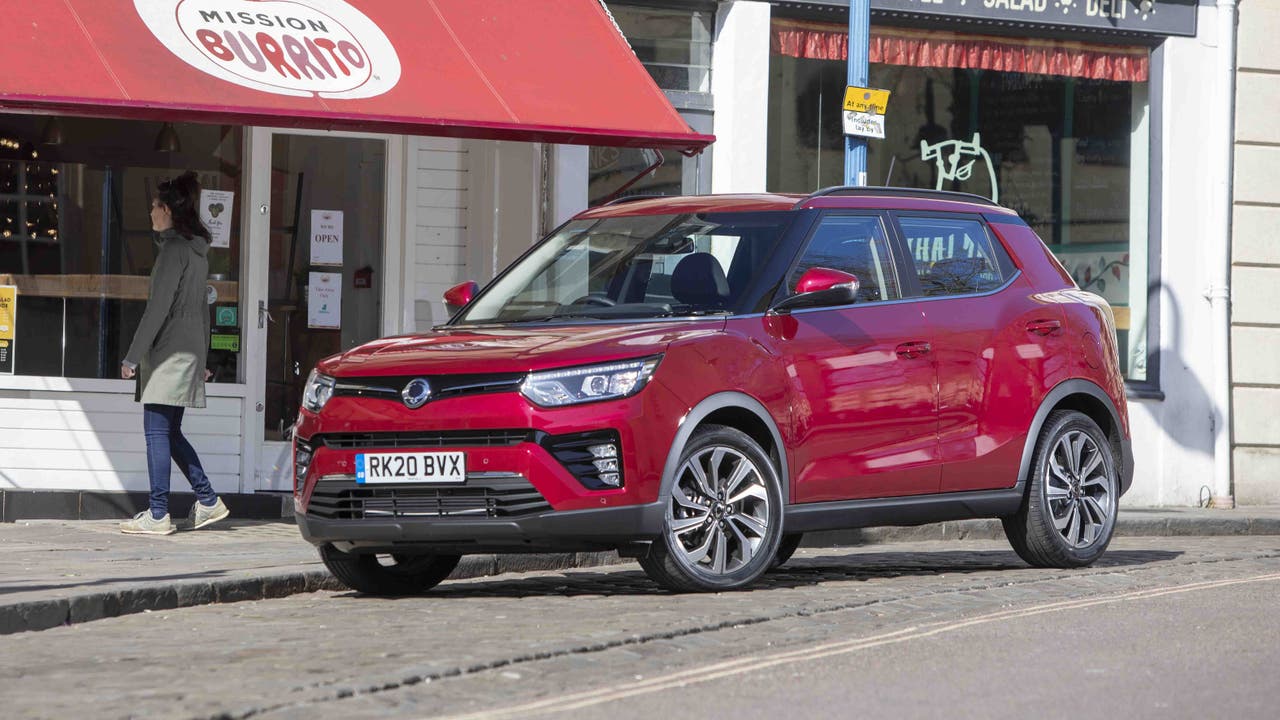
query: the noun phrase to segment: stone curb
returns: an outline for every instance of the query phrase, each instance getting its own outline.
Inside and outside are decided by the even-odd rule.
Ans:
[[[46,600],[37,600],[0,605],[0,635],[40,630],[132,614],[213,604],[277,598],[322,590],[345,591],[345,587],[324,568],[308,570],[276,572],[240,578],[152,585]],[[454,579],[476,578],[511,572],[525,572],[599,566],[622,562],[614,552],[579,553],[512,555],[477,555],[465,557],[450,577]]]
[[[346,589],[323,568],[203,582],[185,582],[123,589],[50,600],[38,600],[0,605],[0,635],[39,630],[138,613],[211,604],[277,598],[323,590],[342,591]],[[911,527],[883,527],[808,533],[803,547],[827,547],[948,540],[1004,540],[1000,521],[987,519],[945,522]],[[1116,527],[1116,537],[1174,536],[1280,535],[1280,517],[1189,518],[1169,517],[1122,517]],[[548,571],[616,564],[626,561],[613,552],[518,555],[476,555],[464,557],[451,579],[477,578],[512,572]]]

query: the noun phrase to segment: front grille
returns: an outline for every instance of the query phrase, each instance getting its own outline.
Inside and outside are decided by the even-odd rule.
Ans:
[[[420,431],[377,433],[334,433],[319,435],[312,438],[312,443],[334,449],[354,450],[375,449],[399,449],[457,447],[487,447],[510,446],[533,440],[533,432],[526,430],[476,430],[472,431],[446,431],[428,432]]]
[[[317,483],[306,512],[310,516],[325,519],[360,519],[425,517],[448,518],[503,518],[524,516],[549,511],[551,507],[539,492],[522,475],[494,473],[469,473],[465,485],[445,486],[410,485],[380,486],[360,485],[350,476],[321,478]]]
[[[487,373],[483,374],[391,376],[381,377],[337,377],[334,392],[335,396],[375,397],[401,402],[401,392],[411,380],[421,377],[428,379],[432,388],[431,401],[465,395],[518,391],[526,373]]]

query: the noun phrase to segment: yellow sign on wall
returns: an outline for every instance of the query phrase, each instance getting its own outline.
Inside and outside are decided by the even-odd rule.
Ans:
[[[875,89],[852,86],[847,86],[843,109],[848,112],[874,113],[880,115],[886,114],[887,106],[890,95],[890,90]]]

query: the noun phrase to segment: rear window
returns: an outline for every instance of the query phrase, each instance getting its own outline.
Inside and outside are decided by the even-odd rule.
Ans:
[[[1012,264],[1002,248],[990,235],[982,222],[966,218],[900,217],[898,221],[924,296],[940,296],[970,294],[992,291],[1002,286],[1007,279]]]

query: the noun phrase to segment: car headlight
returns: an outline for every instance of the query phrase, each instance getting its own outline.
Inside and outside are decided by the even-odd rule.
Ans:
[[[304,408],[312,412],[318,413],[334,394],[335,378],[318,373],[316,370],[312,370],[308,377],[304,390],[302,402]]]
[[[641,390],[652,376],[661,359],[656,356],[637,360],[559,370],[535,372],[528,375],[521,385],[521,393],[532,402],[543,407],[554,407],[627,397]]]

